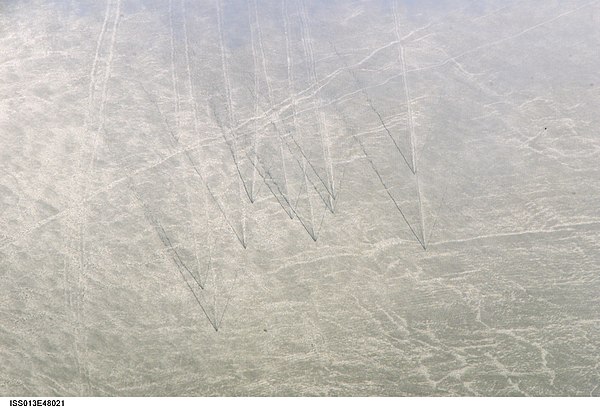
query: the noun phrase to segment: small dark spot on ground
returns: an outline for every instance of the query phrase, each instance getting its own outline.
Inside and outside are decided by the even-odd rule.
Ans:
[[[265,328],[262,330],[265,332],[267,332],[267,329]]]

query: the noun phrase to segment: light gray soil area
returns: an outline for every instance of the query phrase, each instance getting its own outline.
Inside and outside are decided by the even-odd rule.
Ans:
[[[371,395],[600,396],[600,1],[570,0],[400,1],[317,0],[4,0],[0,2],[0,395],[124,396]]]

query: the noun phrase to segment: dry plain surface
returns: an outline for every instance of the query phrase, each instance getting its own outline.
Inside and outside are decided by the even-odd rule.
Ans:
[[[600,1],[563,0],[401,1],[223,0],[1,0],[0,5],[0,395],[422,395],[600,395]]]

